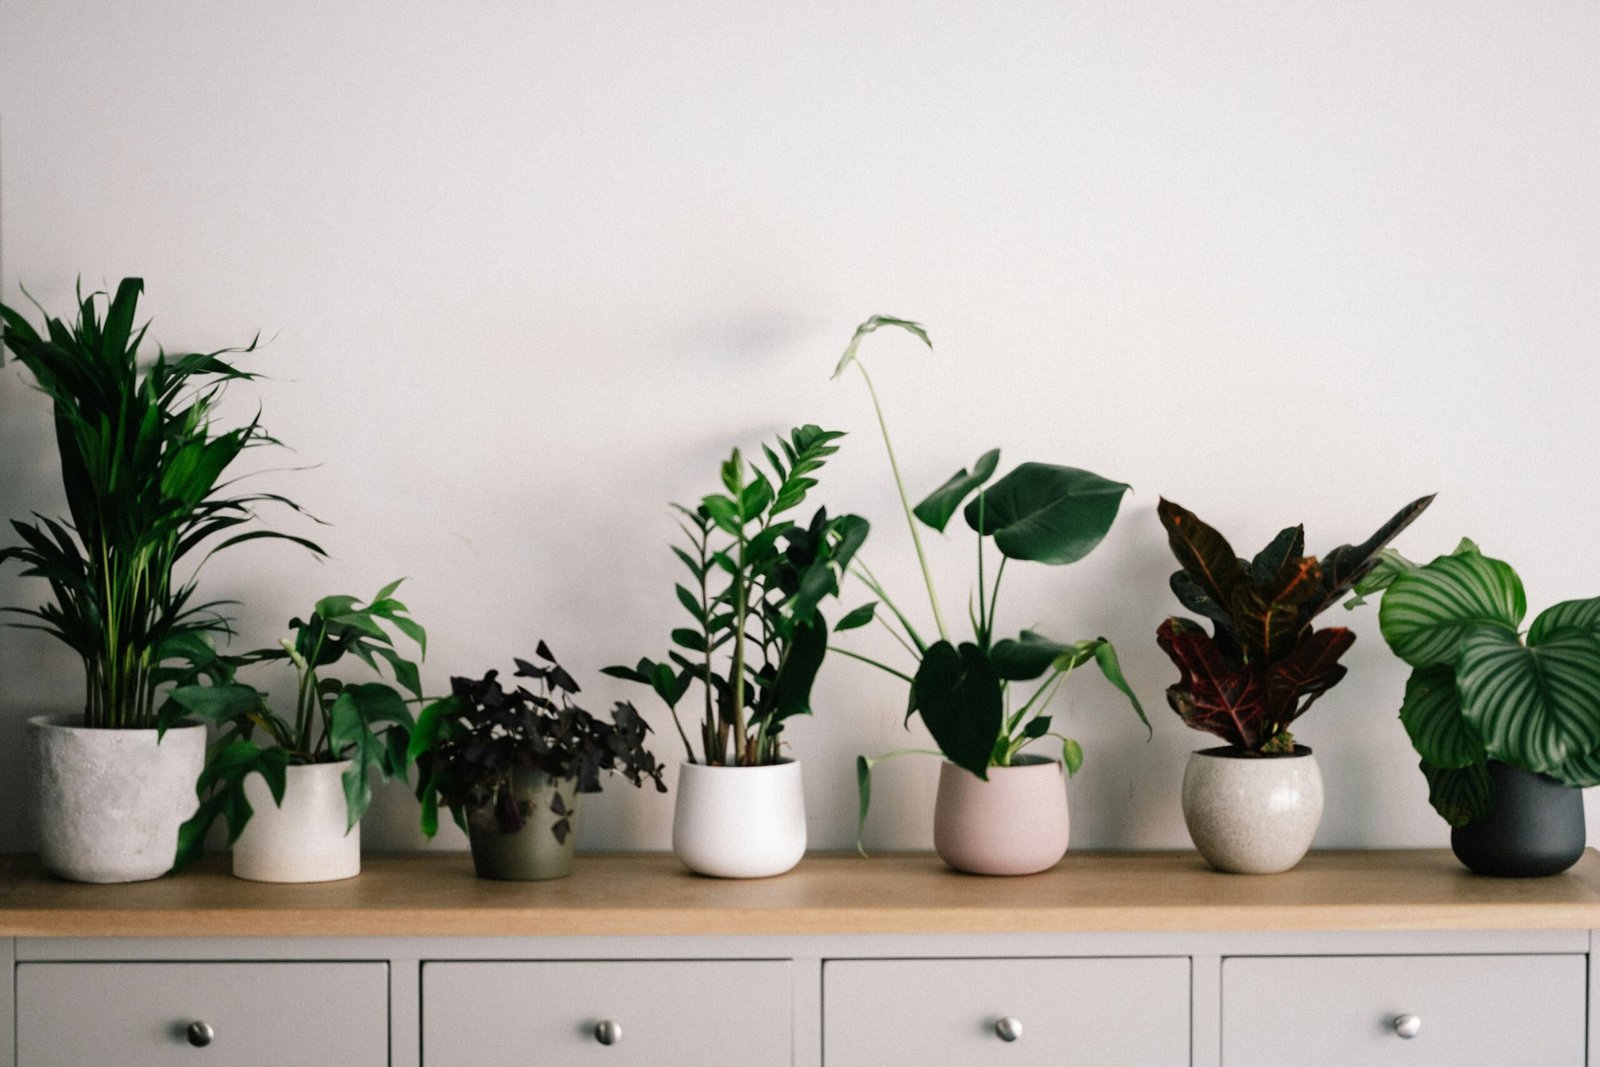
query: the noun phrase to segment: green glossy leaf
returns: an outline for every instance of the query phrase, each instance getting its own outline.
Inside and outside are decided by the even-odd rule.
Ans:
[[[1146,726],[1148,735],[1153,738],[1153,729],[1140,702],[1123,675],[1115,649],[1109,641],[1102,637],[1097,639],[1094,649],[1095,660],[1105,678],[1128,698],[1140,721]]]
[[[817,616],[812,622],[796,625],[773,687],[774,698],[773,717],[778,722],[796,714],[811,714],[811,693],[814,682],[827,651],[828,631],[825,622]]]
[[[1023,463],[985,491],[981,531],[977,501],[969,502],[963,514],[969,526],[983,535],[993,535],[996,547],[1008,558],[1066,565],[1084,557],[1102,541],[1115,519],[1123,494],[1132,487],[1080,469],[1037,463]]]
[[[1303,524],[1283,529],[1252,561],[1249,567],[1250,579],[1255,585],[1265,587],[1274,582],[1291,562],[1303,557],[1305,540]]]
[[[865,755],[858,755],[856,761],[856,774],[858,789],[858,828],[856,840],[857,851],[862,855],[866,855],[863,842],[863,831],[870,809],[872,785],[871,776],[872,763]]]
[[[1098,640],[1088,640],[1069,644],[1055,641],[1031,630],[1022,632],[1017,639],[1004,639],[996,643],[990,651],[990,662],[996,674],[1004,680],[1023,681],[1039,678],[1047,670],[1066,671],[1088,662],[1094,658]]]
[[[931,349],[932,343],[925,328],[919,323],[883,315],[875,315],[858,326],[831,376],[832,380],[838,378],[857,357],[859,346],[864,337],[884,326],[898,327],[916,336]]]
[[[1552,606],[1536,617],[1529,631],[1527,640],[1530,645],[1541,645],[1553,631],[1566,628],[1575,628],[1600,633],[1600,597],[1590,599],[1565,601]]]
[[[942,533],[951,518],[970,494],[988,481],[994,474],[1000,458],[1000,450],[994,449],[987,452],[976,461],[970,473],[964,468],[953,475],[940,487],[930,494],[913,509],[914,516],[928,526]]]
[[[1066,768],[1069,777],[1074,776],[1084,763],[1084,753],[1079,743],[1071,739],[1063,739],[1062,750],[1062,761]]]
[[[877,602],[870,602],[852,610],[842,617],[834,628],[835,632],[841,632],[861,627],[868,624],[874,619]]]
[[[1494,626],[1481,626],[1462,635],[1457,676],[1464,716],[1481,737],[1490,756],[1530,770],[1554,774],[1567,762],[1600,748],[1600,635],[1574,628],[1552,631],[1538,647],[1523,646],[1517,635]]]
[[[1483,762],[1487,757],[1483,742],[1464,717],[1453,668],[1445,664],[1414,670],[1407,682],[1400,718],[1418,754],[1438,769],[1456,769]]]
[[[986,778],[991,753],[1003,727],[1003,697],[1000,679],[993,671],[984,653],[975,644],[965,643],[958,649],[944,640],[929,646],[915,675],[912,690],[913,703],[946,758],[981,778]]]
[[[1487,626],[1501,629],[1513,638],[1526,611],[1526,600],[1520,580],[1510,566],[1501,561],[1475,554],[1442,556],[1423,567],[1398,575],[1384,594],[1379,613],[1381,633],[1396,655],[1415,667],[1454,663],[1463,634]]]
[[[1472,764],[1458,769],[1447,769],[1435,767],[1424,759],[1419,765],[1429,785],[1429,802],[1452,827],[1459,827],[1486,817],[1494,811],[1495,791],[1485,763]]]
[[[1584,788],[1600,785],[1600,750],[1596,750],[1576,759],[1570,760],[1555,771],[1551,772],[1551,776],[1568,785]]]

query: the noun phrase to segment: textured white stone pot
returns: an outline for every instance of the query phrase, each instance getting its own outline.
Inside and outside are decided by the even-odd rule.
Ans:
[[[1309,850],[1323,811],[1323,782],[1311,748],[1298,745],[1293,753],[1279,756],[1249,756],[1231,745],[1192,752],[1185,770],[1182,792],[1183,813],[1191,837],[1198,851],[1213,867],[1226,872],[1252,874],[1278,873],[1293,868]]]
[[[179,828],[199,807],[195,786],[204,766],[207,732],[202,724],[177,725],[159,738],[155,729],[92,729],[81,726],[81,716],[34,716],[28,723],[38,775],[35,801],[40,852],[46,869],[61,878],[79,882],[114,883],[153,879],[169,871],[176,856]]]
[[[761,878],[786,873],[804,856],[807,837],[800,763],[785,761],[768,766],[728,767],[691,763],[681,763],[677,780],[673,840],[674,852],[687,867],[700,874],[725,878]]]
[[[246,778],[243,789],[254,813],[233,846],[233,872],[236,877],[254,881],[282,883],[322,882],[350,878],[360,874],[360,825],[347,829],[348,811],[341,776],[351,764],[347,761],[288,766],[282,807],[275,804],[266,780],[256,773]]]
[[[934,816],[934,842],[936,851],[950,867],[969,873],[988,875],[1020,875],[1040,872],[1057,864],[1067,851],[1070,826],[1063,764],[1038,757],[1022,757],[1013,766],[988,768],[986,781],[947,760],[942,765]]]

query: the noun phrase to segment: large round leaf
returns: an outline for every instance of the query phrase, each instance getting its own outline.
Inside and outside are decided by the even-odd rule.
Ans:
[[[1521,582],[1510,566],[1477,553],[1441,557],[1423,567],[1399,575],[1384,595],[1380,608],[1381,633],[1395,653],[1414,667],[1454,663],[1462,634],[1484,626],[1497,627],[1514,637],[1527,608]]]
[[[1495,791],[1485,763],[1476,763],[1457,769],[1437,768],[1424,759],[1419,765],[1429,785],[1429,802],[1452,827],[1460,827],[1487,817],[1494,811]]]
[[[1552,606],[1535,618],[1528,635],[1528,643],[1534,645],[1542,644],[1550,633],[1556,630],[1571,627],[1600,633],[1600,597],[1591,599],[1566,601]]]
[[[1457,769],[1481,762],[1487,757],[1483,743],[1464,717],[1453,667],[1440,665],[1413,671],[1407,683],[1400,716],[1415,749],[1427,762],[1440,769]]]
[[[950,519],[969,495],[991,478],[999,463],[1000,449],[992,449],[976,460],[970,473],[963,467],[914,508],[914,516],[936,531],[943,532]]]
[[[1002,686],[983,651],[972,643],[963,643],[959,649],[942,640],[928,647],[912,684],[913,703],[946,758],[981,778],[985,778],[991,755],[1004,724]]]
[[[1109,531],[1128,486],[1079,469],[1031,462],[1020,465],[967,505],[963,514],[969,526],[983,535],[992,535],[999,550],[1008,558],[1056,564],[1073,563],[1093,550]]]
[[[1570,760],[1600,748],[1600,635],[1573,628],[1552,632],[1540,646],[1524,647],[1517,635],[1493,626],[1482,626],[1462,636],[1457,677],[1465,717],[1483,739],[1490,756],[1537,772],[1554,773]]]

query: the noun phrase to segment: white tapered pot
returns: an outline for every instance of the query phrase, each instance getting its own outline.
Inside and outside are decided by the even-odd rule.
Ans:
[[[1232,873],[1265,874],[1285,872],[1298,864],[1310,847],[1323,811],[1323,779],[1310,747],[1299,746],[1290,754],[1262,756],[1226,746],[1192,752],[1185,770],[1182,791],[1183,816],[1198,852],[1216,869]]]
[[[798,761],[786,761],[768,766],[728,767],[689,763],[679,765],[672,846],[682,862],[696,873],[721,878],[760,878],[786,873],[800,861],[806,849],[806,826],[801,770]]]
[[[206,730],[202,724],[180,724],[161,735],[154,729],[83,728],[80,716],[34,716],[28,722],[38,776],[35,798],[39,848],[45,868],[58,877],[78,882],[117,883],[155,879],[170,870],[176,856],[179,827],[198,810],[196,784],[205,762]]]
[[[341,777],[351,762],[347,761],[288,766],[282,807],[275,803],[265,779],[255,773],[246,778],[243,789],[254,813],[233,846],[233,874],[243,880],[280,883],[322,882],[350,878],[360,874],[360,825],[347,828],[348,810]]]

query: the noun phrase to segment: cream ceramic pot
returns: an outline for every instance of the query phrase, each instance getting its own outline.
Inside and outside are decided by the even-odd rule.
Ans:
[[[91,729],[78,725],[80,716],[34,716],[28,723],[38,777],[35,799],[39,847],[45,868],[60,878],[81,882],[114,883],[155,879],[170,870],[176,857],[179,827],[198,810],[196,784],[205,764],[206,730],[201,724],[175,726],[159,737],[155,729]]]
[[[1316,833],[1323,809],[1323,781],[1310,747],[1298,746],[1292,754],[1254,757],[1228,745],[1192,753],[1185,768],[1181,802],[1186,823],[1196,848],[1211,866],[1229,873],[1266,874],[1290,870],[1304,857]]]
[[[677,785],[672,848],[683,863],[696,873],[723,878],[758,878],[782,874],[793,868],[804,855],[807,838],[801,770],[798,761],[786,761],[765,766],[729,767],[690,763],[680,764]]]
[[[1063,765],[1059,762],[1024,756],[1011,766],[987,768],[987,781],[948,761],[942,764],[934,815],[934,842],[936,851],[949,866],[969,873],[989,875],[1019,875],[1036,873],[1054,866],[1065,855],[1069,838],[1069,821]]]
[[[249,775],[244,782],[245,795],[254,813],[233,846],[233,875],[245,880],[280,883],[322,882],[349,878],[360,874],[360,825],[347,828],[348,810],[341,777],[351,763],[347,761],[290,766],[286,770],[286,784],[281,808],[275,803],[265,779],[258,774]]]

